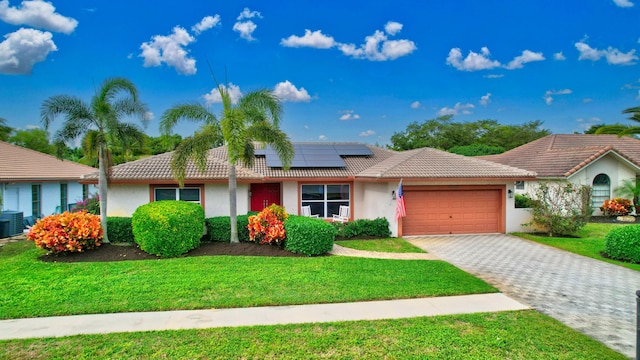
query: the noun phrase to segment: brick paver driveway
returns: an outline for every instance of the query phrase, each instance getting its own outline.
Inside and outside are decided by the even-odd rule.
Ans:
[[[577,255],[516,237],[502,234],[408,237],[408,241],[497,287],[501,292],[542,312],[630,357],[635,356],[636,322],[636,290],[640,290],[640,272]]]

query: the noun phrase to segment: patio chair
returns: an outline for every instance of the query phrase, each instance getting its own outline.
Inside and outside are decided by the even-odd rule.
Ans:
[[[349,206],[340,206],[339,209],[339,214],[333,214],[333,222],[337,222],[344,223],[349,221],[350,216],[349,211],[350,213],[350,209]]]
[[[311,214],[311,206],[302,206],[301,208],[301,212],[302,216],[314,218],[318,218],[320,216],[317,214]]]

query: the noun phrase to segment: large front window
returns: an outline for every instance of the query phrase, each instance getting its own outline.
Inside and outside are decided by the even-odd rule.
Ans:
[[[60,186],[60,204],[61,212],[67,211],[68,209],[68,185],[65,183],[61,183]]]
[[[301,186],[301,206],[311,206],[311,214],[317,214],[321,217],[330,217],[334,214],[339,214],[339,206],[350,206],[350,184],[306,184]]]
[[[200,204],[201,202],[200,193],[201,195],[201,189],[198,187],[172,188],[158,187],[154,189],[154,201],[169,200],[178,200],[192,202]]]
[[[592,207],[597,208],[602,206],[603,202],[610,199],[610,178],[605,174],[598,174],[594,179],[592,185]]]

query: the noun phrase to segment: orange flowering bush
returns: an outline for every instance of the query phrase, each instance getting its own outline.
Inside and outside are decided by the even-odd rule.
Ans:
[[[247,227],[249,229],[250,241],[258,242],[261,244],[275,244],[279,245],[283,244],[286,236],[284,225],[284,221],[288,216],[282,207],[273,204],[256,215],[248,217],[249,223]]]
[[[69,252],[80,252],[100,246],[103,238],[103,230],[101,226],[99,216],[90,214],[85,211],[72,213],[66,212],[59,214],[48,216],[40,220],[32,227],[27,236],[29,240],[34,241],[36,246],[54,253]]]
[[[631,212],[632,204],[630,200],[623,198],[615,198],[610,200],[605,200],[603,204],[600,209],[605,216],[622,216],[627,215]]]

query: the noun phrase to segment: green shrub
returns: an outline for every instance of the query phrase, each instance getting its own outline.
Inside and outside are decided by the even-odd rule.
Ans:
[[[134,238],[132,226],[132,218],[128,217],[107,217],[107,225],[109,240],[112,243],[135,243]]]
[[[533,198],[531,211],[533,215],[532,221],[526,225],[531,226],[547,233],[551,236],[573,236],[579,230],[586,225],[592,213],[591,202],[591,190],[589,186],[576,185],[568,182],[554,182],[540,181],[531,196]]]
[[[515,194],[515,208],[532,208],[534,204],[534,200],[525,195],[519,194]]]
[[[204,224],[204,211],[200,205],[182,201],[167,200],[148,203],[137,208],[132,217],[132,225],[135,242],[146,252],[164,257],[178,256],[198,247],[203,234]]]
[[[366,236],[384,238],[390,236],[389,224],[387,218],[377,218],[373,220],[365,219],[360,219],[347,223],[332,223],[335,228],[336,236],[347,238]]]
[[[628,226],[623,226],[615,228],[607,233],[605,240],[605,252],[610,258],[633,263],[640,263],[640,225],[632,225]]]
[[[286,239],[285,244],[285,249],[292,252],[311,256],[324,254],[330,251],[333,247],[335,235],[335,229],[331,224],[326,222],[321,219],[311,218],[291,215],[285,222]]]
[[[220,216],[206,219],[207,233],[207,237],[209,241],[230,242],[230,234],[231,230],[230,223],[230,216]],[[237,225],[238,237],[241,242],[249,242],[249,231],[247,228],[249,215],[239,215],[237,218]]]

